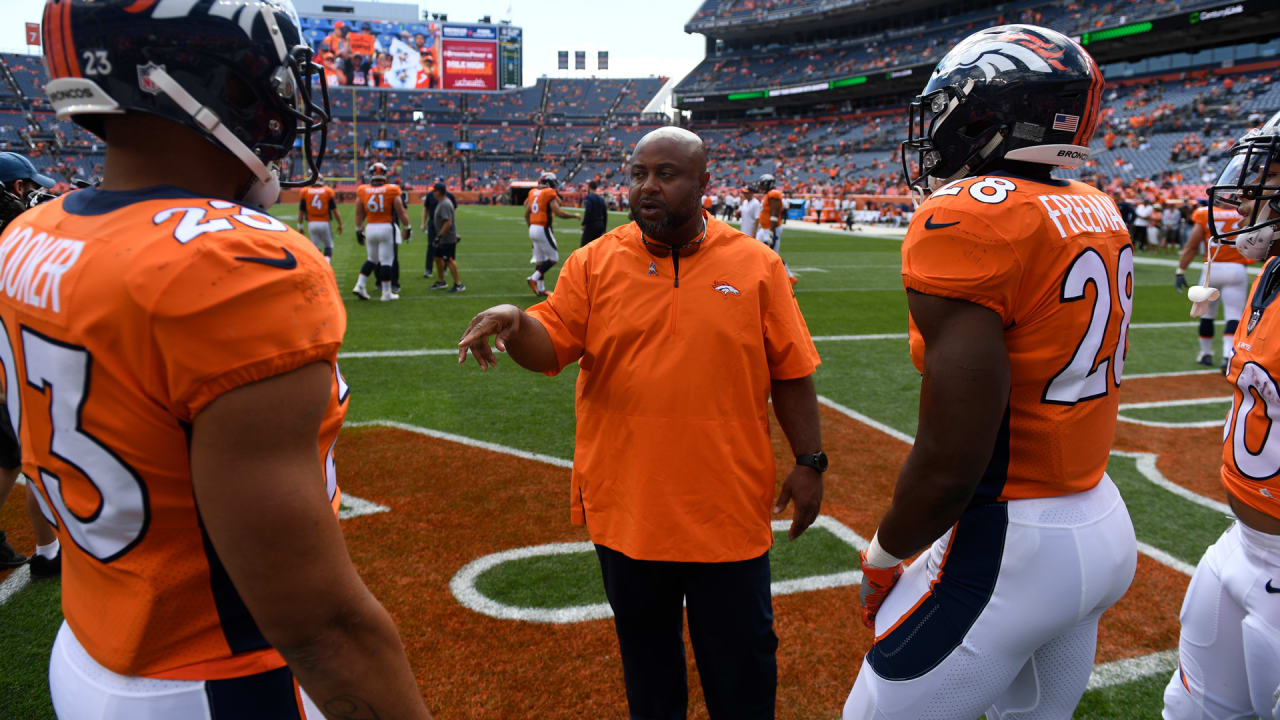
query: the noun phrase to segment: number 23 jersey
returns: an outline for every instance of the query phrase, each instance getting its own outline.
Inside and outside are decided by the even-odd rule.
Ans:
[[[1018,177],[982,176],[955,181],[931,194],[914,214],[902,250],[902,275],[907,290],[975,303],[996,312],[1003,322],[1011,382],[1008,405],[989,464],[975,493],[974,502],[1064,495],[1091,489],[1104,473],[1114,433],[1133,297],[1133,252],[1126,227],[1109,195],[1076,181],[1036,181]],[[909,321],[911,354],[916,367],[924,373],[924,341],[914,323]]]
[[[81,189],[29,211],[8,225],[0,247],[0,318],[3,322],[0,351],[9,411],[22,441],[24,473],[37,481],[42,508],[54,521],[63,547],[62,606],[67,622],[88,653],[103,666],[123,675],[199,680],[242,676],[285,664],[260,634],[203,530],[193,494],[187,439],[196,415],[223,392],[316,362],[328,363],[335,374],[328,407],[316,443],[325,473],[314,480],[336,507],[339,501],[333,450],[346,409],[346,388],[335,363],[347,319],[331,271],[313,245],[275,218],[228,201],[192,195],[178,188],[161,187],[132,193]]]

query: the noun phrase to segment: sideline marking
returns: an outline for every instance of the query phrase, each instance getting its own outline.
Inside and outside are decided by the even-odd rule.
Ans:
[[[1170,675],[1177,667],[1177,650],[1168,650],[1143,656],[1110,662],[1095,666],[1087,684],[1086,691],[1097,690],[1157,675]]]
[[[572,468],[572,461],[548,455],[521,450],[512,447],[427,428],[389,420],[376,419],[367,421],[344,423],[344,427],[389,427],[482,449],[566,468]]]
[[[1131,452],[1112,449],[1111,455],[1135,459],[1139,471],[1147,480],[1191,502],[1221,513],[1228,516],[1232,516],[1230,509],[1225,503],[1208,498],[1185,488],[1170,481],[1160,472],[1157,466],[1157,454],[1145,452]]]
[[[476,612],[499,619],[558,624],[566,624],[611,618],[614,613],[607,602],[558,608],[533,608],[508,605],[485,596],[475,586],[476,579],[485,572],[506,562],[534,557],[594,552],[594,545],[590,542],[562,542],[517,548],[486,555],[463,566],[450,581],[449,586],[452,593],[461,605]],[[858,569],[781,581],[771,583],[771,594],[775,596],[860,584],[863,576]],[[823,528],[860,552],[869,543],[840,522],[826,515],[819,515],[811,527]],[[774,531],[788,530],[791,520],[775,520],[770,523]]]
[[[343,492],[340,501],[339,519],[344,520],[367,515],[386,512],[390,512],[391,508],[386,506],[351,495]]]
[[[1119,407],[1118,420],[1149,427],[1166,428],[1210,428],[1222,426],[1223,420],[1213,420],[1177,422],[1148,420],[1126,416],[1122,413],[1126,410],[1171,407],[1224,403],[1231,403],[1234,398],[1230,396],[1214,398],[1198,398],[1178,400],[1156,401],[1133,403],[1122,403]]]
[[[341,352],[337,358],[342,359],[406,357],[449,355],[456,355],[458,348],[429,349],[425,348],[417,349],[372,351],[357,351]],[[879,341],[884,340],[908,340],[908,333],[879,333],[877,334],[860,334],[812,336],[813,342]],[[1162,377],[1195,374],[1206,374],[1218,372],[1214,370],[1193,370],[1162,373],[1125,375],[1123,379]],[[1176,327],[1196,327],[1196,322],[1173,322],[1171,323],[1145,323],[1131,324],[1129,329],[1158,329]],[[500,295],[472,295],[469,297],[510,297],[511,293]],[[413,299],[421,299],[434,296],[401,296]],[[809,271],[813,268],[792,268],[797,271]]]
[[[4,604],[13,596],[30,583],[30,571],[28,565],[22,565],[13,571],[0,585],[0,605]]]

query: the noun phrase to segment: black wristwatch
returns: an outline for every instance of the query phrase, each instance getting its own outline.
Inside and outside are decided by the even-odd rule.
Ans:
[[[801,455],[796,456],[796,464],[806,466],[814,469],[820,473],[826,472],[828,465],[828,457],[824,452],[819,451],[814,453]]]

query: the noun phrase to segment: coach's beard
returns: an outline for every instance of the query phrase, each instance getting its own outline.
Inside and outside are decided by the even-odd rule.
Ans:
[[[654,221],[645,221],[637,212],[637,207],[632,206],[629,212],[631,218],[646,236],[669,245],[675,245],[683,241],[681,239],[669,237],[673,230],[684,225],[694,216],[693,212],[677,216],[667,206],[661,205],[664,212],[660,220]]]

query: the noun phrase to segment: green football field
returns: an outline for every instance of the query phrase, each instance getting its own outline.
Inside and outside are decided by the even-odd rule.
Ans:
[[[370,587],[393,611],[436,717],[625,717],[616,647],[608,658],[551,660],[548,685],[531,691],[524,680],[494,685],[473,676],[459,648],[493,645],[489,667],[513,673],[548,642],[564,643],[566,626],[593,634],[597,656],[610,653],[611,627],[599,612],[603,597],[594,556],[582,546],[586,534],[568,525],[566,464],[573,454],[575,366],[553,379],[523,371],[505,358],[490,372],[456,364],[456,342],[471,316],[496,303],[534,304],[528,285],[530,247],[519,207],[464,206],[458,212],[459,262],[465,293],[432,291],[423,275],[424,236],[418,229],[421,207],[412,208],[414,241],[401,247],[401,300],[389,303],[359,300],[350,292],[365,251],[354,242],[350,206],[344,206],[345,232],[337,239],[333,267],[348,310],[348,330],[339,366],[352,388],[347,427],[339,446],[339,475],[344,491],[386,512],[343,520],[353,556]],[[920,378],[909,360],[897,238],[824,233],[789,229],[784,233],[784,257],[801,278],[795,292],[823,360],[815,381],[823,402],[824,436],[835,469],[828,479],[829,521],[790,546],[780,540],[773,557],[779,635],[785,647],[791,638],[812,638],[806,650],[780,656],[779,718],[836,718],[869,639],[856,624],[857,549],[874,530],[873,509],[885,507],[896,467],[914,432]],[[1120,427],[1110,472],[1127,500],[1143,553],[1131,595],[1104,620],[1097,669],[1076,718],[1159,718],[1162,690],[1173,668],[1178,609],[1190,570],[1227,524],[1220,505],[1224,498],[1213,476],[1229,390],[1221,378],[1192,362],[1198,347],[1187,301],[1172,288],[1174,254],[1139,253]],[[20,571],[0,585],[0,719],[52,719],[46,678],[48,652],[59,622],[57,582],[24,584]],[[0,526],[21,542],[29,538],[19,490],[0,513]],[[413,561],[388,562],[388,535],[423,540],[404,544]],[[579,244],[575,221],[556,223],[562,256]],[[575,694],[572,701],[529,704],[520,693]],[[809,655],[833,658],[818,674],[804,665]],[[546,490],[545,497],[522,494],[519,479]],[[278,206],[276,215],[293,222],[297,207]],[[706,717],[695,689],[690,716]],[[541,620],[540,612],[560,612],[557,620]],[[504,470],[507,459],[527,469]],[[485,460],[462,462],[483,450]]]

